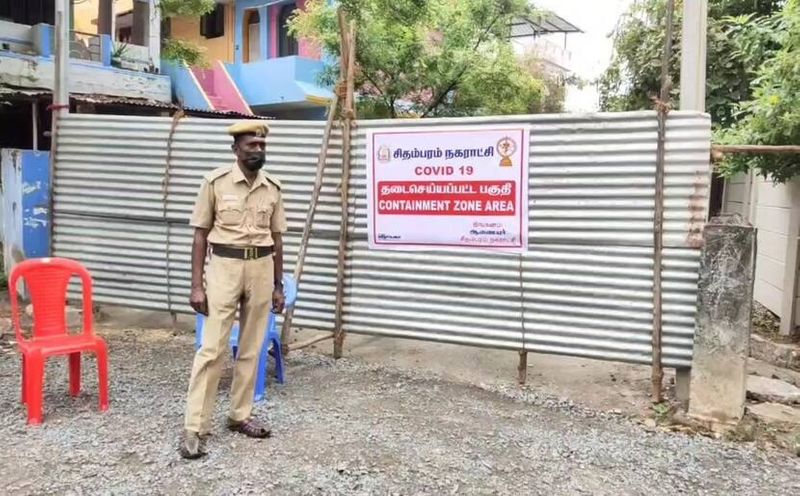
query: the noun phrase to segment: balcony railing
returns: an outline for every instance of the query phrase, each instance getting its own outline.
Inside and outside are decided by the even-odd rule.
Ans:
[[[77,59],[103,63],[103,50],[101,37],[95,34],[72,31],[70,38],[69,57],[72,59]]]
[[[73,60],[78,60],[135,71],[146,72],[152,72],[156,61],[150,60],[150,54],[147,47],[118,42],[114,42],[110,35],[101,35],[76,31],[71,31],[69,41],[69,57]],[[0,52],[6,51],[22,55],[37,56],[48,58],[52,57],[55,51],[54,40],[54,26],[46,24],[39,24],[32,26],[0,21]]]

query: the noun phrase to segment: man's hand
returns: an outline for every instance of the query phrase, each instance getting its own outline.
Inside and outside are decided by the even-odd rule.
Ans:
[[[204,269],[208,248],[207,238],[208,234],[208,229],[196,228],[193,236],[192,253],[192,264],[190,306],[198,313],[208,316],[208,306],[206,294],[204,287]]]
[[[208,316],[208,310],[207,297],[204,289],[200,288],[196,288],[191,290],[190,303],[191,307],[198,313]]]
[[[285,298],[284,293],[282,287],[275,287],[272,298],[273,303],[272,312],[276,314],[282,314],[285,306]]]

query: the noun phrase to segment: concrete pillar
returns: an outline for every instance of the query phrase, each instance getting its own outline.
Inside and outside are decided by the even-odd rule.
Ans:
[[[683,6],[683,15],[681,45],[680,102],[680,110],[690,110],[705,111],[707,50],[707,22],[708,0],[685,0]]]
[[[98,34],[113,35],[112,27],[113,23],[113,0],[100,0],[98,7]]]
[[[735,215],[713,218],[705,227],[698,286],[698,301],[692,367],[689,415],[698,419],[718,424],[733,424],[743,417],[745,402],[747,370],[751,324],[756,243],[756,230],[739,215]]]
[[[147,35],[147,45],[150,62],[156,72],[160,72],[161,48],[161,12],[155,0],[149,0],[149,6],[148,10],[150,14],[148,18]]]
[[[131,39],[131,44],[141,46],[147,46],[147,33],[150,20],[149,19],[149,4],[148,0],[134,0],[133,3],[132,28]]]
[[[688,403],[690,399],[690,391],[691,369],[687,368],[676,369],[675,384],[675,398],[685,407]]]

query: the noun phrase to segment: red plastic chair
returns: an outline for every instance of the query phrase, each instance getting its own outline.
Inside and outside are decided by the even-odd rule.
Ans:
[[[42,420],[44,370],[46,359],[51,355],[69,355],[69,391],[72,396],[79,395],[81,382],[81,352],[92,352],[96,354],[99,379],[99,405],[101,412],[109,408],[108,377],[108,358],[107,345],[103,339],[94,335],[92,314],[92,279],[85,267],[75,261],[57,258],[44,258],[25,261],[15,266],[12,271],[9,286],[13,323],[16,333],[17,341],[22,357],[22,390],[21,401],[28,406],[28,424],[41,424]],[[68,283],[74,274],[80,277],[83,287],[83,331],[79,334],[68,334],[65,315]],[[31,338],[26,338],[22,333],[20,322],[20,310],[16,295],[16,289],[20,278],[25,281],[32,300],[33,310],[33,329]]]

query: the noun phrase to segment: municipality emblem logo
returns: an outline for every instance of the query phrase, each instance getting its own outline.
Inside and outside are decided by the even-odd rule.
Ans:
[[[509,137],[505,137],[498,141],[496,150],[497,149],[498,153],[502,158],[500,162],[500,167],[509,167],[513,166],[513,162],[512,162],[510,157],[515,153],[517,149],[517,145],[515,141]]]
[[[377,157],[378,161],[383,163],[387,163],[391,161],[391,150],[387,146],[383,145],[378,149]]]

